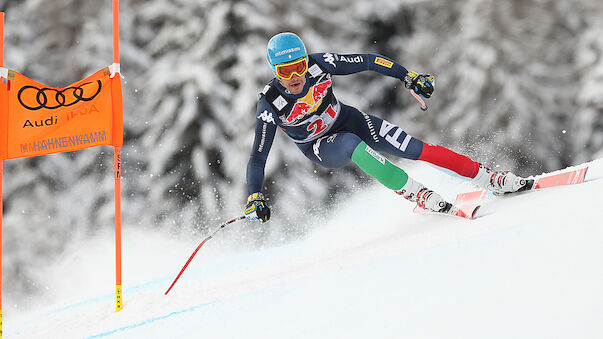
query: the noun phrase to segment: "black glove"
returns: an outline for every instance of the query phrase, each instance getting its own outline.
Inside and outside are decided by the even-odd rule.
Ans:
[[[413,91],[420,96],[424,98],[430,98],[434,90],[434,85],[435,77],[430,74],[419,74],[415,72],[409,72],[404,79],[405,87]]]
[[[270,208],[265,199],[262,193],[254,193],[249,196],[247,202],[245,209],[245,215],[248,220],[257,220],[261,222],[265,222],[269,220],[271,215]]]

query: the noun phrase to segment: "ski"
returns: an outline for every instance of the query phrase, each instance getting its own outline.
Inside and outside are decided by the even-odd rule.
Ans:
[[[584,168],[554,175],[549,175],[538,178],[535,184],[533,189],[538,189],[557,186],[565,185],[569,185],[583,183],[585,179],[588,167]]]
[[[479,205],[468,204],[460,205],[452,204],[447,202],[447,206],[443,210],[438,212],[427,210],[424,208],[417,205],[413,211],[416,213],[432,214],[441,215],[446,215],[450,216],[463,218],[471,220],[475,218],[476,214],[480,207]]]
[[[547,174],[534,178],[526,179],[527,181],[526,185],[516,192],[505,193],[503,196],[508,196],[524,192],[528,192],[551,187],[566,185],[570,185],[582,183],[584,182],[588,167],[556,174]],[[486,190],[480,190],[478,191],[468,192],[459,194],[457,197],[456,203],[477,203],[490,196],[495,195]]]

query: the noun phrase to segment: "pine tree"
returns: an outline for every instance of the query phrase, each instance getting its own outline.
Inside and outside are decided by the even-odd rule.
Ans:
[[[570,116],[571,123],[567,125],[573,132],[568,138],[570,143],[569,152],[565,156],[566,162],[573,165],[592,160],[593,154],[603,150],[603,98],[601,94],[603,87],[603,39],[603,22],[596,16],[585,16],[576,29],[580,33],[576,43],[575,54],[575,63],[576,77],[568,83],[574,85],[576,91]],[[600,13],[603,7],[600,3],[584,1],[581,9],[586,13]]]
[[[289,2],[271,0],[129,0],[120,3],[121,62],[124,82],[125,143],[123,149],[123,227],[148,227],[170,232],[203,233],[231,216],[240,215],[246,198],[245,169],[253,140],[257,94],[273,76],[265,61],[266,43],[271,36],[284,30],[299,33],[311,53],[324,52],[344,53],[373,52],[393,58],[410,70],[436,74],[436,90],[424,113],[398,80],[368,72],[334,79],[335,93],[340,101],[391,121],[419,139],[452,147],[490,165],[503,167],[526,175],[587,161],[603,147],[601,88],[602,60],[602,7],[597,1],[579,0],[569,2],[543,1],[448,0],[443,2],[415,1],[350,1],[346,0]],[[106,146],[73,153],[6,161],[4,186],[5,232],[5,282],[14,290],[31,291],[35,281],[35,265],[45,265],[70,242],[113,226],[112,150]],[[9,0],[0,4],[6,15],[6,66],[47,85],[62,87],[81,79],[112,62],[110,1],[42,0]],[[273,244],[290,240],[317,226],[335,210],[337,200],[376,182],[351,165],[335,171],[322,168],[305,158],[282,132],[278,132],[267,163],[264,189],[276,216],[267,224],[250,224],[231,229],[223,234],[239,240],[240,247]]]

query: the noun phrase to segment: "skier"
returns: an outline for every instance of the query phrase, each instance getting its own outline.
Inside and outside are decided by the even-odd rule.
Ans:
[[[394,124],[342,103],[335,98],[332,88],[332,75],[346,75],[369,70],[400,79],[406,87],[422,98],[430,98],[434,90],[434,76],[411,72],[396,62],[384,56],[373,54],[350,54],[318,53],[308,55],[302,40],[295,33],[284,32],[276,35],[269,40],[267,48],[267,60],[275,76],[265,87],[257,104],[255,138],[252,152],[247,165],[247,189],[249,195],[245,209],[245,214],[249,220],[267,221],[270,217],[270,208],[261,192],[264,179],[265,164],[278,126],[292,139],[307,158],[326,168],[339,168],[352,161],[362,170],[396,193],[426,209],[437,212],[447,211],[451,205],[438,194],[408,176],[404,171],[387,160],[382,153],[413,160],[420,160],[451,171],[469,179],[478,186],[498,194],[517,191],[526,185],[526,180],[506,171],[495,171],[465,156],[438,145],[431,145],[413,137]]]

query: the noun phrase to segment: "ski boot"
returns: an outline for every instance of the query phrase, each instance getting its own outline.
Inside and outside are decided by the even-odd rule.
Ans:
[[[518,192],[531,189],[534,180],[519,177],[508,171],[493,171],[489,168],[481,164],[480,163],[478,173],[472,181],[475,184],[480,187],[488,190],[497,195],[508,193]]]
[[[444,212],[452,206],[451,204],[447,202],[437,193],[425,187],[421,184],[409,177],[405,185],[400,189],[395,192],[411,202],[416,202],[419,207],[435,212]]]

